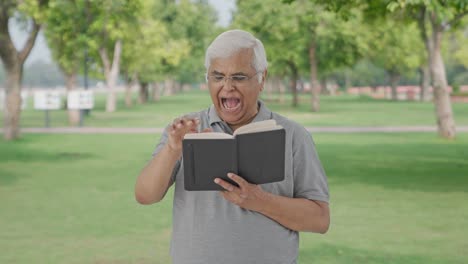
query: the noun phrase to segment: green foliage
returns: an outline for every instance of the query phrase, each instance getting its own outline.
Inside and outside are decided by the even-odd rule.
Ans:
[[[403,10],[411,13],[415,9],[419,9],[422,7],[426,8],[434,17],[434,21],[438,24],[443,26],[448,25],[453,21],[452,26],[456,26],[459,19],[468,13],[468,0],[453,0],[449,1],[441,0],[389,0],[387,6],[388,10],[391,12],[395,12],[399,10]]]
[[[188,51],[188,45],[184,40],[178,41],[171,38],[166,24],[162,21],[154,17],[154,13],[157,8],[157,4],[147,1],[141,3],[143,4],[141,12],[138,16],[138,23],[127,30],[124,42],[124,46],[122,56],[122,71],[129,75],[137,75],[140,81],[149,82],[162,79],[164,72],[164,64],[178,65],[182,56],[186,55]]]
[[[350,70],[350,74],[351,82],[352,86],[363,86],[363,87],[367,86],[374,87],[378,86],[385,85],[387,80],[385,70],[382,68],[377,66],[367,59],[363,59],[354,65]]]
[[[138,19],[138,25],[127,31],[123,56],[123,67],[122,71],[129,75],[136,74],[141,81],[146,82],[159,81],[167,77],[175,78],[183,82],[202,81],[204,52],[214,34],[215,14],[213,8],[204,1],[182,1],[176,2],[159,0],[142,2],[143,7]]]
[[[327,11],[325,7],[312,1],[295,1],[290,4],[280,3],[276,1],[239,1],[234,21],[234,26],[243,28],[251,31],[263,41],[271,64],[270,73],[281,75],[285,73],[285,65],[294,62],[303,74],[309,74],[309,47],[313,41],[316,47],[319,74],[326,75],[339,68],[348,67],[354,64],[362,55],[366,49],[366,32],[359,30],[360,15],[355,9],[346,20],[332,12]]]
[[[142,0],[97,0],[88,2],[87,3],[87,18],[89,25],[86,32],[88,39],[88,46],[90,50],[90,54],[94,57],[94,61],[98,63],[99,67],[103,67],[101,59],[98,53],[99,49],[104,48],[109,56],[109,61],[113,60],[113,53],[116,42],[120,40],[125,46],[125,38],[129,30],[133,30],[133,28],[138,26],[138,17],[142,9]]]
[[[180,1],[160,1],[159,8],[153,9],[153,16],[162,21],[168,29],[170,38],[176,43],[183,43],[180,49],[176,49],[181,53],[180,60],[175,64],[163,60],[166,74],[182,82],[187,83],[198,82],[203,81],[204,71],[204,59],[205,51],[209,44],[213,39],[218,30],[216,26],[216,13],[212,6],[209,5],[207,1],[195,1],[184,0]]]
[[[84,60],[84,50],[87,45],[88,38],[86,32],[87,23],[86,6],[86,2],[83,0],[78,0],[76,1],[52,1],[49,5],[50,11],[47,20],[45,30],[45,35],[47,39],[48,45],[52,53],[54,59],[63,71],[68,74],[77,73]]]
[[[251,32],[264,43],[269,63],[269,73],[273,75],[286,75],[288,71],[287,69],[289,64],[301,65],[300,69],[304,71],[307,64],[307,39],[300,31],[297,16],[295,13],[295,7],[272,0],[266,1],[238,1],[237,7],[237,11],[234,15],[233,28],[240,28]]]
[[[455,62],[464,66],[468,71],[468,18],[463,21],[463,24],[466,26],[460,30],[453,32],[447,39],[449,43],[446,46],[452,47],[449,52],[449,56],[453,54],[453,58]]]
[[[377,22],[369,27],[369,31],[372,31],[372,37],[368,56],[375,64],[380,66],[392,74],[403,75],[407,75],[411,73],[423,63],[424,53],[424,46],[419,36],[418,28],[415,23],[406,24],[393,20],[387,20],[389,19]]]
[[[17,11],[19,11],[21,16],[25,16],[29,18],[34,19],[37,23],[41,24],[45,22],[47,18],[49,11],[48,6],[49,0],[25,0],[21,1],[10,1],[13,2],[17,2],[18,4]]]

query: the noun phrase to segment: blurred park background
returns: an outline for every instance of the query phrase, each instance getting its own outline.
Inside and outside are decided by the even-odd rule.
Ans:
[[[261,98],[272,109],[314,130],[313,137],[329,179],[331,202],[332,224],[327,235],[301,233],[299,263],[468,263],[468,257],[468,109],[468,0],[283,0],[218,0],[150,0],[0,0],[0,103],[3,138],[0,142],[0,263],[170,263],[169,246],[171,231],[172,189],[161,203],[150,207],[138,205],[132,194],[137,174],[149,159],[163,128],[177,116],[209,107],[211,102],[205,82],[204,51],[215,36],[226,29],[239,28],[250,31],[264,43],[269,61],[268,80]],[[70,109],[68,94],[74,91],[91,91],[93,102],[90,110]],[[60,106],[45,110],[36,106],[37,94],[52,92]],[[361,128],[387,129],[395,132],[357,132]]]

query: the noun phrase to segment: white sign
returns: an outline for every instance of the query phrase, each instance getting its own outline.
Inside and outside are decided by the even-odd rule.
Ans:
[[[61,100],[60,95],[58,91],[36,91],[34,94],[34,108],[38,110],[57,110],[61,108]]]
[[[2,111],[6,105],[6,96],[4,90],[0,91],[0,110]],[[23,110],[26,108],[27,104],[27,92],[25,91],[21,91],[21,109]]]
[[[67,101],[68,105],[68,109],[92,109],[94,106],[94,99],[92,91],[88,90],[79,90],[75,91],[72,91],[68,92],[68,99]]]
[[[21,109],[24,110],[26,108],[27,104],[27,97],[28,99],[27,92],[25,91],[21,91]]]

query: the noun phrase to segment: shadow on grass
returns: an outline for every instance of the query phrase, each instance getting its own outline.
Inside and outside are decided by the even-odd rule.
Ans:
[[[19,175],[18,175],[13,172],[6,170],[5,170],[0,167],[0,186],[4,186],[12,184],[18,179]]]
[[[300,249],[299,259],[298,263],[344,263],[348,264],[357,263],[361,264],[368,263],[379,263],[383,264],[388,263],[394,263],[417,264],[423,263],[427,264],[454,263],[453,260],[447,260],[435,259],[431,256],[411,255],[401,255],[391,254],[384,252],[362,250],[346,247],[324,244],[312,249]]]
[[[468,149],[468,144],[407,143],[403,144],[370,144],[366,145],[354,144],[347,145],[330,143],[320,144],[320,155],[329,179],[335,184],[361,183],[381,186],[385,188],[437,192],[468,192]]]
[[[66,152],[68,151],[55,152],[39,150],[28,146],[30,139],[25,139],[23,138],[13,142],[0,141],[0,186],[12,184],[20,177],[25,177],[14,172],[15,163],[19,164],[16,166],[28,166],[28,164],[35,162],[45,162],[44,164],[57,162],[82,160],[87,159],[92,159],[97,156],[93,154],[84,152]]]

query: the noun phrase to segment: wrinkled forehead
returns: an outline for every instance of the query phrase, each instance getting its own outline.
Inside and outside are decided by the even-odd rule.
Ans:
[[[244,48],[226,56],[221,56],[212,58],[210,62],[210,66],[208,70],[210,72],[227,73],[227,72],[231,73],[247,73],[255,70],[253,63],[253,50],[249,48]]]

